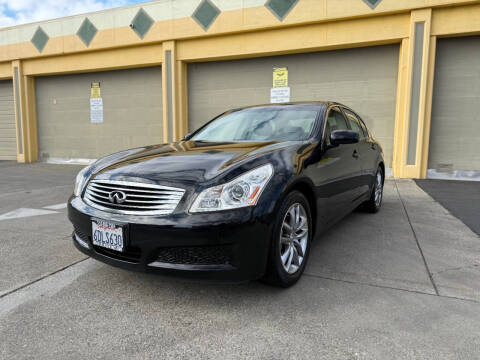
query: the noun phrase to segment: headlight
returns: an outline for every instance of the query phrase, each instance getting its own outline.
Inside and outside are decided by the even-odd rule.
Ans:
[[[197,197],[190,208],[190,212],[205,212],[225,210],[250,206],[255,206],[261,194],[271,178],[273,174],[273,167],[270,163],[250,171],[225,184],[209,188],[201,192]]]
[[[84,168],[77,174],[74,189],[74,195],[78,197],[82,192],[85,185],[89,177],[88,174],[91,166],[87,166]]]

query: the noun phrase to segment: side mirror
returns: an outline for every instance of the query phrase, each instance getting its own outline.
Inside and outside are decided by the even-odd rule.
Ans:
[[[188,139],[191,135],[191,133],[189,133],[185,135],[182,139],[182,141],[187,141]]]
[[[330,142],[333,146],[337,146],[341,144],[351,144],[358,143],[359,141],[359,135],[357,132],[350,130],[336,130],[331,133],[330,138]]]

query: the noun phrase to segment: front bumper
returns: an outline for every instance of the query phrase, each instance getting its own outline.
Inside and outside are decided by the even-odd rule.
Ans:
[[[68,216],[74,227],[73,241],[78,250],[98,260],[111,265],[135,271],[150,272],[207,280],[239,282],[261,278],[265,271],[271,236],[271,222],[268,215],[253,215],[251,207],[232,211],[198,214],[174,214],[162,217],[141,217],[117,215],[95,209],[84,203],[80,198],[72,197],[68,203]],[[94,246],[92,242],[92,218],[108,220],[121,223],[126,226],[125,243],[125,252],[118,252]]]

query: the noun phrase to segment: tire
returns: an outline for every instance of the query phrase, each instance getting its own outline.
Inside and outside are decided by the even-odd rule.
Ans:
[[[298,191],[292,191],[283,200],[277,214],[273,230],[266,274],[263,280],[272,285],[286,288],[295,284],[301,276],[305,268],[309,255],[312,236],[312,223],[310,207],[308,202],[304,195]],[[298,228],[293,233],[289,231],[290,224]],[[293,215],[300,214],[297,219]]]
[[[384,178],[384,174],[382,168],[379,166],[376,174],[373,187],[371,196],[369,200],[365,202],[363,208],[367,211],[371,213],[376,213],[380,210],[382,203],[383,198]]]

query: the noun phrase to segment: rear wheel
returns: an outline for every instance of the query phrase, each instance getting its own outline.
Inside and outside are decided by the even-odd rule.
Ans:
[[[383,171],[381,167],[379,167],[376,174],[375,179],[374,187],[373,187],[371,196],[369,200],[364,204],[364,208],[368,211],[372,213],[376,213],[380,210],[383,198],[384,179],[384,175]]]
[[[305,268],[309,253],[312,233],[312,229],[310,208],[308,202],[302,193],[294,191],[287,195],[283,201],[276,219],[270,251],[267,272],[264,280],[269,283],[277,286],[288,287],[296,283],[301,276]]]

